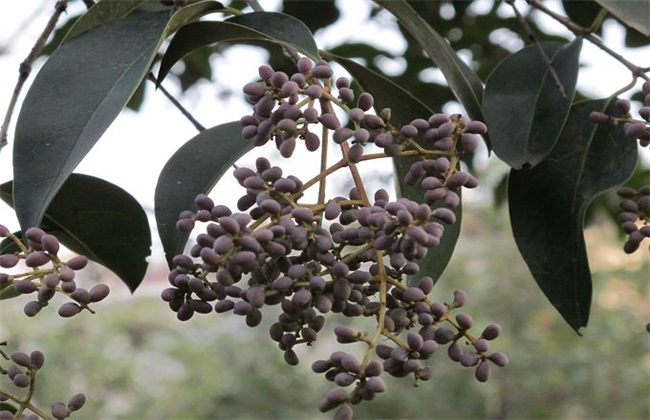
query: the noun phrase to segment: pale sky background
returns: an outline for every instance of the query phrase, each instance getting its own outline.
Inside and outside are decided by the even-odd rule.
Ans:
[[[152,211],[154,191],[158,176],[168,158],[185,142],[197,134],[196,129],[159,93],[150,88],[140,113],[128,111],[122,113],[75,171],[100,177],[116,184],[131,193],[148,211]],[[235,51],[231,49],[215,59],[215,83],[203,82],[178,98],[204,126],[210,127],[237,119],[252,111],[241,99],[241,87],[256,77],[257,67],[265,62],[265,53],[251,47]],[[55,0],[22,0],[3,4],[0,22],[0,115],[4,115],[18,76],[19,63],[25,58],[53,11]],[[338,1],[344,17],[337,27],[317,32],[316,38],[320,48],[333,47],[346,39],[373,43],[398,54],[405,48],[404,41],[394,36],[395,26],[389,14],[381,14],[381,24],[365,22],[372,3],[364,0]],[[581,59],[585,66],[579,74],[579,88],[595,96],[606,97],[630,81],[629,73],[623,66],[588,42],[584,42]],[[623,33],[619,25],[610,20],[605,22],[606,44],[637,65],[650,66],[650,47],[624,50]],[[19,106],[13,116],[9,132],[9,145],[0,151],[0,184],[12,178],[11,158],[14,129],[19,110]],[[215,200],[232,206],[243,192],[238,186],[229,188],[236,183],[226,176],[226,183],[220,183],[213,194]],[[305,153],[298,160],[299,167],[284,170],[307,180],[318,166],[316,154]],[[19,229],[14,214],[4,203],[0,203],[0,223],[14,230]],[[71,17],[85,8],[81,1],[73,1],[67,12]],[[21,102],[42,61],[38,61],[21,94]],[[231,88],[235,95],[224,101],[217,99],[224,87]],[[243,164],[252,164],[255,158],[266,153],[258,149],[243,160]],[[268,10],[276,10],[281,2],[262,0],[260,4]],[[506,169],[494,156],[483,163],[500,168],[502,174]],[[383,163],[366,169],[388,175],[387,166]],[[568,33],[561,25],[549,20],[549,27],[560,33]],[[179,90],[171,79],[163,83],[172,93],[178,94]],[[162,252],[158,246],[151,256],[156,260],[162,260]],[[505,38],[501,42],[516,49],[522,46]],[[400,70],[400,62],[386,62],[391,69]],[[491,5],[491,1],[484,0],[476,5],[479,9]],[[488,188],[475,194],[474,199],[487,196]],[[504,4],[500,10],[505,14],[511,14],[511,9]],[[440,78],[438,74],[429,71],[425,77]],[[548,2],[554,9],[559,10],[559,2]],[[329,185],[339,185],[346,180],[335,180]],[[154,244],[159,240],[154,230]],[[648,149],[642,152],[648,160]],[[447,113],[460,109],[445,109]],[[502,32],[491,37],[505,36]],[[465,198],[472,200],[472,193]]]

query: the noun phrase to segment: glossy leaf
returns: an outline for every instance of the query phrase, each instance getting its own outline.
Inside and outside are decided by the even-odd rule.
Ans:
[[[93,5],[90,9],[79,17],[65,36],[62,42],[66,42],[83,33],[115,20],[126,17],[139,7],[149,0],[102,0]]]
[[[189,235],[181,233],[175,227],[179,214],[185,210],[195,210],[194,199],[197,194],[210,192],[218,181],[231,167],[236,161],[253,147],[253,143],[241,137],[241,124],[236,121],[217,126],[203,131],[183,145],[168,161],[161,172],[155,191],[155,214],[159,233],[167,261],[171,269],[173,257],[182,252]]]
[[[511,170],[508,187],[509,207],[511,223],[517,246],[541,290],[573,329],[577,331],[588,323],[592,293],[590,270],[583,233],[584,216],[587,207],[597,195],[624,182],[633,173],[637,160],[637,146],[635,141],[626,138],[621,127],[610,125],[597,125],[590,122],[587,117],[594,110],[601,111],[606,108],[607,99],[577,103],[572,107],[568,120],[553,151],[544,161],[530,170]],[[608,112],[615,113],[610,105]]]
[[[396,126],[407,124],[415,118],[428,118],[433,112],[408,92],[384,77],[351,60],[331,55],[331,58],[346,69],[363,89],[373,94],[376,109],[380,110],[385,107],[390,107],[392,111],[391,123]],[[417,276],[410,276],[409,283],[416,283],[423,275],[431,276],[436,282],[444,271],[452,255],[459,236],[462,219],[462,204],[453,210],[456,216],[456,223],[445,227],[445,231],[439,246],[429,250],[426,257],[418,262],[421,269]],[[421,201],[425,191],[418,185],[407,185],[403,180],[411,165],[416,162],[418,158],[401,157],[392,159],[395,169],[395,178],[398,195],[417,201]]]
[[[144,277],[148,264],[146,260],[151,252],[151,234],[146,214],[137,200],[120,187],[101,179],[87,175],[72,174],[66,181],[56,195],[47,209],[40,227],[56,236],[62,244],[111,270],[134,292]],[[12,181],[0,185],[0,198],[12,207]]]
[[[14,198],[17,216],[22,229],[38,225],[45,210],[69,175],[97,141],[123,108],[144,77],[159,46],[170,13],[166,11],[157,13],[139,13],[101,26],[69,40],[56,50],[37,75],[25,99],[17,121],[13,160],[14,168]]]
[[[650,1],[644,0],[637,1],[623,0],[596,0],[599,4],[630,27],[637,30],[646,36],[650,36]]]
[[[483,93],[483,86],[482,82],[471,68],[461,60],[457,54],[447,41],[419,15],[413,9],[406,1],[383,0],[374,1],[396,16],[399,21],[418,42],[436,65],[442,72],[448,84],[458,101],[463,105],[471,119],[484,121],[481,104]],[[490,141],[486,138],[488,145]]]
[[[315,60],[319,58],[318,48],[309,29],[301,22],[290,16],[275,12],[255,12],[231,18],[225,21],[207,21],[190,23],[181,28],[172,40],[161,62],[157,78],[159,84],[163,81],[173,66],[182,58],[189,53],[203,46],[226,41],[272,41],[293,49],[310,57]]]
[[[483,101],[483,107],[494,151],[499,158],[515,169],[532,167],[540,163],[551,151],[558,138],[568,115],[576,86],[582,40],[579,38],[569,44],[550,42],[541,44],[546,54],[553,61],[553,66],[567,96],[563,96],[554,79],[537,46],[531,45],[509,56],[501,62],[488,78]]]

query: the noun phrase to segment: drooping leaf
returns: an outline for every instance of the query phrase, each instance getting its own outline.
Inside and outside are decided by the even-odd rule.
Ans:
[[[66,42],[83,33],[115,20],[126,17],[148,0],[103,0],[93,5],[88,11],[79,17],[71,28],[64,37],[63,42]]]
[[[203,131],[183,145],[168,161],[161,172],[155,191],[155,213],[158,230],[168,264],[172,268],[172,260],[174,256],[182,252],[189,235],[180,233],[175,227],[179,214],[185,210],[195,210],[194,199],[197,194],[210,192],[218,181],[231,166],[242,156],[253,147],[252,142],[243,139],[241,135],[241,124],[237,121],[216,126]]]
[[[315,60],[319,58],[318,48],[309,29],[301,22],[290,16],[275,12],[255,12],[231,18],[225,21],[213,21],[195,22],[183,26],[173,38],[161,62],[157,78],[159,85],[171,69],[182,57],[203,46],[225,41],[272,41],[296,50]]]
[[[647,37],[650,36],[650,1],[644,0],[639,1],[619,0],[596,0],[599,4],[630,27],[635,29]]]
[[[460,59],[456,52],[440,34],[433,28],[419,15],[413,9],[406,1],[384,0],[376,0],[374,1],[396,16],[399,21],[418,42],[436,65],[442,72],[449,86],[459,102],[463,105],[471,119],[484,121],[481,105],[483,93],[483,84],[474,71]],[[489,146],[489,141],[486,137]]]
[[[592,287],[588,258],[583,233],[584,216],[587,207],[597,195],[624,182],[633,173],[637,160],[637,147],[634,141],[626,138],[621,128],[613,125],[597,125],[590,122],[587,118],[592,111],[603,111],[606,107],[608,100],[596,100],[578,103],[573,106],[566,124],[555,147],[547,159],[532,169],[511,170],[508,187],[509,209],[513,232],[518,248],[540,288],[570,326],[576,331],[587,325],[590,310]],[[611,104],[607,112],[615,112]]]
[[[93,146],[127,103],[145,75],[161,41],[169,13],[165,11],[156,13],[139,13],[106,24],[73,38],[59,47],[45,64],[36,77],[25,99],[17,121],[13,160],[14,168],[14,198],[17,216],[22,229],[38,225],[43,214],[58,190],[73,170]]]
[[[347,70],[361,87],[373,95],[376,109],[380,110],[384,107],[390,107],[392,111],[391,124],[398,126],[406,124],[416,118],[422,118],[427,119],[433,112],[408,92],[384,77],[351,60],[331,55],[329,58],[333,59]],[[409,282],[414,283],[423,276],[430,276],[436,281],[440,278],[453,254],[460,232],[462,217],[462,207],[460,204],[454,211],[456,218],[456,223],[446,226],[441,242],[437,247],[429,250],[426,257],[418,262],[421,268],[418,276],[410,276]],[[421,201],[425,191],[419,184],[409,185],[404,182],[404,178],[412,164],[417,161],[417,158],[405,157],[393,158],[395,170],[395,179],[398,195],[417,201]]]
[[[47,209],[40,225],[45,231],[54,235],[68,248],[104,266],[112,271],[134,292],[144,277],[148,264],[146,260],[151,252],[151,234],[146,213],[136,199],[120,187],[101,179],[87,175],[72,174],[66,181],[56,195]],[[0,185],[0,198],[12,207],[12,181]]]
[[[499,158],[515,169],[536,166],[550,153],[560,133],[568,115],[576,86],[582,40],[579,38],[568,44],[552,42],[540,44],[549,58],[566,94],[564,98],[549,69],[536,45],[529,46],[509,56],[492,72],[487,81],[483,102],[483,108],[491,139],[493,149]]]

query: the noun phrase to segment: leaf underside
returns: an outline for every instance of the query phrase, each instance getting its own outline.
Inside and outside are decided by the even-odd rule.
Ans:
[[[596,100],[577,103],[571,109],[568,120],[553,151],[546,159],[534,168],[526,170],[511,170],[508,186],[509,207],[512,230],[519,250],[541,290],[566,321],[576,332],[588,324],[592,293],[592,286],[588,258],[583,234],[584,216],[588,205],[599,194],[622,183],[633,173],[637,159],[637,147],[634,141],[626,138],[621,128],[613,125],[597,125],[590,122],[587,118],[592,111],[604,111],[609,100]],[[615,112],[611,104],[606,112],[611,113]]]
[[[173,267],[172,260],[174,256],[182,252],[189,236],[176,230],[176,224],[180,212],[187,210],[195,210],[194,199],[197,194],[210,192],[219,180],[231,167],[238,159],[253,148],[252,142],[241,138],[241,124],[236,121],[217,126],[203,131],[183,145],[168,161],[161,172],[155,191],[155,213],[158,229],[169,268]]]

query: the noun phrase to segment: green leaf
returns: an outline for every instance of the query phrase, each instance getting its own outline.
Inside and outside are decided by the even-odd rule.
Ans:
[[[537,46],[531,45],[509,56],[501,62],[488,78],[483,101],[483,108],[491,138],[493,150],[499,158],[515,169],[536,166],[550,153],[559,136],[568,115],[576,85],[582,39],[579,38],[568,44],[553,42],[541,43],[542,47],[550,59],[567,96],[564,98],[554,79]]]
[[[635,1],[625,0],[596,0],[599,4],[630,27],[637,30],[646,36],[650,36],[650,1],[646,0]]]
[[[318,47],[310,30],[303,22],[291,16],[277,12],[254,12],[228,18],[227,22],[240,25],[256,31],[278,42],[287,44],[315,60],[319,59],[319,54]]]
[[[437,32],[405,1],[385,0],[376,0],[374,1],[396,16],[399,21],[418,42],[433,61],[442,72],[448,84],[458,101],[463,105],[471,119],[484,121],[481,104],[483,93],[483,84],[474,71],[462,61],[444,37]],[[486,143],[490,144],[486,136]]]
[[[14,166],[14,198],[17,216],[22,229],[38,225],[41,217],[58,190],[70,174],[121,111],[146,74],[159,46],[169,16],[168,12],[139,13],[101,26],[69,40],[56,50],[37,75],[25,99],[17,121],[13,160]]]
[[[301,22],[290,16],[275,12],[254,12],[231,18],[225,21],[208,21],[191,23],[182,27],[173,38],[161,62],[157,78],[158,84],[162,82],[173,66],[183,57],[189,53],[203,46],[225,41],[271,41],[296,50],[315,60],[319,58],[318,48],[309,29]]]
[[[175,226],[180,213],[185,210],[195,210],[194,199],[197,194],[210,192],[218,181],[237,160],[253,148],[253,143],[240,137],[242,127],[238,120],[211,128],[203,131],[183,145],[168,161],[161,172],[155,191],[155,214],[159,233],[167,261],[171,269],[173,257],[182,252],[189,235],[177,231]]]
[[[166,37],[176,32],[185,25],[205,15],[226,9],[222,3],[211,0],[201,1],[182,7],[173,14],[167,26],[165,33],[165,37]]]
[[[282,12],[292,16],[305,23],[309,28],[313,32],[333,24],[340,18],[340,12],[334,0],[321,0],[317,1],[309,0],[283,0],[282,5]]]
[[[148,265],[147,260],[151,252],[151,234],[146,214],[137,200],[120,187],[99,178],[80,174],[72,174],[66,181],[56,195],[47,209],[40,227],[57,237],[62,244],[111,270],[133,291],[138,287],[144,276]],[[0,198],[12,207],[12,181],[0,185]]]
[[[327,57],[333,59],[347,70],[361,87],[372,94],[375,100],[375,107],[379,110],[385,107],[390,107],[392,111],[391,123],[396,126],[407,124],[415,118],[428,118],[433,113],[430,109],[408,92],[384,77],[349,59],[328,54]],[[426,257],[418,262],[420,266],[420,273],[416,276],[410,276],[408,280],[411,283],[417,282],[422,276],[431,276],[436,282],[444,271],[451,258],[460,233],[462,214],[462,206],[458,206],[454,211],[457,220],[455,224],[446,226],[439,246],[429,250]],[[409,157],[393,158],[398,195],[420,202],[425,191],[419,184],[413,185],[406,185],[403,180],[410,167],[418,159]]]
[[[538,285],[553,305],[576,332],[588,323],[592,292],[591,276],[583,233],[584,216],[587,206],[599,194],[624,182],[633,173],[637,160],[637,146],[635,141],[626,138],[620,126],[592,124],[587,118],[592,111],[616,112],[612,105],[607,107],[608,100],[594,100],[575,104],[571,109],[569,118],[555,147],[546,160],[530,170],[511,170],[508,187],[509,209],[513,233],[518,247]]]
[[[148,0],[103,0],[98,2],[79,18],[67,33],[62,42],[66,42],[83,33],[115,20],[126,17]]]

